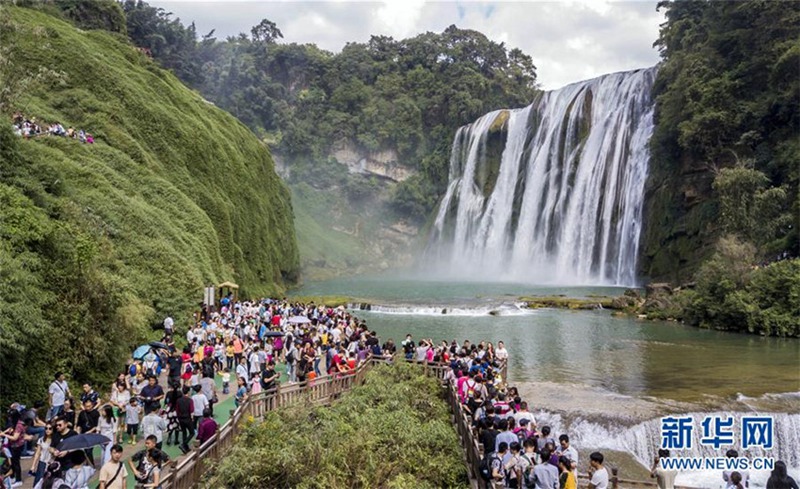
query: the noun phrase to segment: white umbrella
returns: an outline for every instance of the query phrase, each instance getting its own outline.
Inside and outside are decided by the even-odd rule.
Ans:
[[[288,319],[289,324],[306,324],[311,322],[312,321],[305,316],[293,316]]]

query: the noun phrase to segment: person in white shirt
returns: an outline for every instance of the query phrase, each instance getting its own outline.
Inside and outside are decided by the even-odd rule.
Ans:
[[[517,425],[520,426],[522,419],[528,419],[529,421],[530,429],[534,429],[536,425],[535,419],[532,413],[528,412],[528,406],[527,402],[523,401],[520,404],[520,410],[513,414]]]
[[[160,416],[156,410],[150,410],[141,421],[143,437],[146,440],[148,436],[152,435],[156,437],[156,449],[162,449],[163,435],[164,431],[166,431],[168,427],[166,420],[161,416]]]
[[[658,449],[658,455],[655,459],[651,471],[651,477],[656,479],[656,482],[659,489],[674,489],[674,484],[678,471],[673,469],[667,470],[661,467],[660,459],[670,457],[670,452],[666,449]]]
[[[244,379],[246,384],[249,383],[249,375],[248,370],[246,364],[246,358],[242,357],[239,364],[236,368],[236,376]]]
[[[509,355],[507,350],[504,345],[504,341],[499,341],[495,353],[496,360],[503,361],[507,360]]]
[[[578,453],[576,449],[570,445],[569,437],[566,433],[559,436],[559,443],[561,445],[557,448],[556,453],[560,456],[558,457],[564,456],[568,458],[570,462],[570,469],[573,473],[577,479],[578,474],[577,473]]]
[[[60,414],[63,410],[65,399],[71,396],[68,385],[62,372],[57,372],[54,377],[54,380],[49,387],[48,391],[50,399],[50,409],[47,415],[46,421],[50,421],[54,417]]]
[[[198,385],[193,388],[194,393],[191,398],[193,403],[193,417],[194,429],[196,432],[198,421],[202,418],[204,410],[209,407],[209,401],[205,395],[201,392],[201,386]]]
[[[589,489],[608,489],[609,477],[607,469],[603,466],[604,456],[599,452],[593,452],[590,456],[590,463],[591,467],[590,474],[591,477],[589,485]]]

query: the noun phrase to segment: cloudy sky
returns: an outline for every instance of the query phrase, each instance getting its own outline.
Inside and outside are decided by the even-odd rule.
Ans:
[[[481,31],[491,39],[522,50],[533,57],[541,85],[547,89],[557,88],[569,83],[611,72],[651,66],[658,62],[658,53],[652,46],[664,17],[656,11],[656,1],[616,2],[597,0],[502,2],[476,2],[472,1],[430,2],[415,0],[391,0],[380,2],[329,1],[325,2],[216,0],[212,1],[180,0],[149,0],[149,4],[162,7],[187,23],[195,21],[199,33],[204,34],[214,28],[218,38],[245,32],[265,17],[275,22],[284,35],[284,42],[312,43],[331,51],[339,51],[347,41],[365,42],[373,34],[388,35],[400,39],[428,31],[440,32],[451,24]]]

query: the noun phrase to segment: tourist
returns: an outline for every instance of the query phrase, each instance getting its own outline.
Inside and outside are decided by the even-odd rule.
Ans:
[[[6,438],[10,455],[10,461],[13,473],[13,479],[12,486],[16,487],[22,484],[22,477],[21,460],[27,435],[25,425],[21,419],[21,414],[18,409],[11,408],[8,412],[7,424],[8,428],[2,433]]]
[[[246,358],[242,358],[239,360],[239,364],[236,369],[236,374],[237,378],[240,378],[244,380],[245,384],[249,383],[249,375],[248,370],[246,364]]]
[[[116,417],[118,421],[118,433],[112,441],[115,443],[122,443],[122,439],[126,426],[126,414],[128,405],[130,404],[131,394],[127,381],[122,383],[117,382],[112,389],[110,400],[110,404],[114,407]]]
[[[99,484],[98,489],[127,489],[127,480],[128,473],[127,469],[121,461],[123,451],[123,447],[118,444],[113,444],[110,450],[111,455],[109,460],[101,467],[99,475]]]
[[[499,444],[498,449],[491,457],[490,465],[492,478],[491,481],[493,489],[504,489],[506,486],[506,473],[503,461],[508,450],[508,444],[504,442]]]
[[[780,460],[775,461],[773,469],[767,482],[766,489],[799,489],[796,481],[788,475],[786,463]]]
[[[534,487],[535,483],[534,475],[534,471],[536,455],[535,451],[536,445],[535,439],[531,437],[525,440],[522,445],[522,450],[518,466],[520,476],[521,486],[527,488]]]
[[[559,478],[559,489],[577,489],[577,477],[573,468],[573,461],[563,454],[559,459],[559,469],[560,473]],[[663,489],[660,485],[658,489]]]
[[[670,457],[670,452],[666,449],[658,449],[658,455],[655,459],[651,471],[651,478],[655,478],[659,489],[674,489],[674,484],[677,474],[677,470],[667,469],[661,468],[660,459]]]
[[[509,355],[506,349],[503,341],[499,341],[497,346],[497,350],[494,352],[494,356],[497,360],[502,362],[507,361]]]
[[[500,431],[496,438],[495,443],[495,451],[499,451],[499,444],[505,442],[509,446],[514,442],[518,441],[516,436],[509,428],[509,419],[501,418],[498,423],[498,427]]]
[[[161,400],[165,398],[165,393],[162,387],[157,382],[156,375],[152,374],[148,377],[147,384],[141,389],[140,396],[144,402],[144,407],[146,411],[157,410],[161,408]]]
[[[214,379],[213,366],[212,368],[212,376],[210,377],[202,376],[200,383],[201,391],[208,401],[209,408],[213,415],[213,409],[214,405],[218,400],[216,389],[216,385]]]
[[[523,443],[527,440],[535,436],[535,432],[529,428],[529,418],[524,418],[520,421],[521,425],[513,430],[519,442]],[[510,422],[513,418],[508,418]]]
[[[590,465],[591,467],[589,472],[590,478],[589,489],[608,489],[609,479],[608,471],[603,465],[604,457],[602,453],[598,452],[594,452],[590,454]]]
[[[742,482],[743,476],[739,471],[734,471],[729,474],[728,479],[728,483],[725,489],[744,489]]]
[[[742,478],[741,484],[745,487],[749,487],[749,471],[743,470],[739,471]],[[739,456],[738,452],[734,449],[731,449],[726,452],[726,458],[738,458]],[[731,471],[723,471],[722,475],[723,481],[725,481],[729,487],[730,481]]]
[[[566,457],[570,462],[570,470],[574,472],[576,479],[577,477],[577,473],[578,453],[576,449],[570,445],[569,435],[565,434],[559,435],[559,443],[560,445],[556,452],[559,457]]]
[[[85,451],[78,450],[69,453],[70,463],[70,467],[66,472],[64,476],[63,483],[71,489],[89,489],[89,483],[95,472],[95,469],[88,462]]]
[[[519,442],[515,441],[511,443],[510,442],[508,450],[502,460],[504,469],[506,474],[506,488],[516,489],[521,487],[520,482],[521,477],[520,466],[520,453],[521,447]]]
[[[101,465],[105,465],[111,457],[111,448],[116,439],[118,430],[118,421],[114,415],[113,408],[109,403],[100,407],[101,414],[98,421],[97,428],[99,434],[107,437],[110,442],[105,447]]]
[[[132,397],[129,402],[128,406],[126,408],[126,414],[125,418],[126,424],[126,431],[128,435],[130,444],[133,445],[136,443],[136,437],[138,433],[139,424],[140,420],[141,408],[136,397]]]
[[[35,469],[34,487],[43,478],[46,469],[53,457],[50,450],[53,439],[54,427],[52,423],[48,423],[45,427],[45,432],[43,436],[38,439],[32,464],[32,468]]]
[[[73,430],[69,422],[62,418],[56,417],[53,421],[55,428],[52,441],[49,450],[52,456],[56,458],[62,468],[67,469],[70,463],[70,459],[67,457],[68,453],[57,450],[58,445],[64,440],[72,437],[77,436],[77,432]]]
[[[535,418],[532,413],[529,412],[528,407],[528,403],[524,401],[519,403],[519,408],[513,415],[513,416],[519,426],[523,419],[528,419],[529,423],[531,429],[534,429],[536,425]]]
[[[141,422],[142,428],[142,436],[146,439],[153,435],[156,439],[156,443],[155,447],[160,450],[162,449],[163,439],[163,434],[168,428],[166,420],[161,416],[157,410],[145,410],[145,415]]]
[[[50,385],[48,389],[50,406],[46,419],[48,421],[57,416],[63,411],[65,400],[71,396],[68,385],[63,372],[57,372],[54,377],[54,381]]]
[[[161,465],[166,455],[155,447],[156,442],[155,436],[150,435],[145,442],[145,449],[138,452],[127,462],[132,471],[138,487],[153,489],[158,488],[160,483],[160,473]]]
[[[99,400],[99,395],[93,388],[89,383],[84,383],[82,387],[83,391],[80,397],[82,407],[87,401],[91,403],[93,407],[97,407]]]
[[[198,385],[193,388],[194,393],[191,398],[193,406],[192,421],[193,419],[193,429],[197,432],[197,425],[202,416],[204,411],[209,408],[209,399],[203,394],[201,386]]]
[[[192,420],[192,416],[194,411],[193,401],[189,396],[190,389],[186,386],[181,389],[181,394],[175,402],[175,412],[179,428],[181,432],[183,441],[179,446],[183,453],[189,452],[189,442],[194,434],[194,429]]]
[[[200,445],[202,445],[209,439],[213,438],[216,434],[218,426],[217,422],[213,418],[210,409],[206,409],[203,413],[203,417],[199,424],[197,432],[197,439]]]
[[[180,352],[176,350],[172,352],[172,353],[167,360],[168,376],[168,386],[171,386],[175,384],[180,382],[181,375],[183,371],[182,369],[183,365]]]
[[[534,467],[533,472],[536,489],[559,489],[559,472],[557,467],[550,463],[551,452],[546,448],[540,451],[540,463]]]
[[[75,428],[77,425],[77,414],[73,407],[73,399],[69,397],[65,399],[62,411],[59,416],[63,419],[68,422],[71,428]]]
[[[538,452],[542,451],[549,442],[554,446],[556,445],[555,441],[551,436],[550,438],[551,428],[548,426],[543,426],[540,434],[537,440]]]
[[[298,351],[293,341],[288,341],[287,348],[285,356],[288,379],[289,382],[292,383],[297,381],[297,371],[296,367],[299,355]]]

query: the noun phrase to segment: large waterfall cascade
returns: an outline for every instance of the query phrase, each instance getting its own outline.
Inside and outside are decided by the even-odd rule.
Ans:
[[[649,156],[647,145],[653,129],[653,105],[651,90],[656,72],[654,68],[611,74],[543,93],[527,108],[491,112],[458,131],[453,142],[447,191],[436,214],[427,255],[446,274],[546,283],[634,285],[636,276],[636,264],[642,220],[643,196]]]

